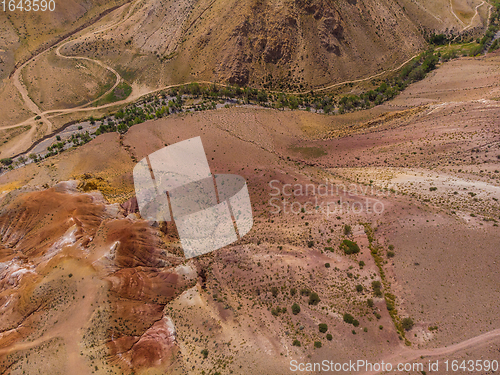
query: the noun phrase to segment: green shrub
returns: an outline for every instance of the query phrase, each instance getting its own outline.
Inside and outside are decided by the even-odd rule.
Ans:
[[[317,348],[321,348],[322,346],[321,342],[317,341],[314,342],[314,347]]]
[[[292,296],[296,295],[296,288],[291,288],[290,291],[290,295]]]
[[[320,301],[320,299],[317,293],[316,292],[312,292],[309,297],[309,302],[308,300],[309,305],[317,305]]]
[[[294,346],[300,347],[301,345],[300,341],[296,339],[295,339],[292,344]]]
[[[299,314],[301,310],[300,307],[297,303],[294,303],[292,306],[292,313],[295,315]]]
[[[367,300],[367,304],[371,309],[374,305],[374,303],[373,299],[369,299]]]
[[[402,326],[405,330],[409,330],[414,327],[414,323],[412,319],[408,317],[407,317],[402,320]]]
[[[351,226],[346,224],[345,226],[344,224],[344,235],[348,236],[349,235],[352,233],[352,228]]]
[[[325,267],[328,268],[330,268],[330,263],[325,263]]]
[[[207,358],[209,353],[208,350],[209,349],[204,349],[201,351],[201,355],[202,354],[204,358]]]
[[[352,323],[354,327],[358,327],[360,323],[359,322],[359,321],[355,319]]]
[[[354,318],[351,314],[347,313],[346,312],[343,316],[344,323],[345,322],[349,324],[352,324],[354,322]]]
[[[376,280],[372,282],[372,286],[375,296],[380,297],[382,296],[382,292],[381,289],[382,285],[380,281]]]
[[[361,284],[357,284],[359,285],[356,285],[356,291],[358,292],[362,292],[363,290],[363,286]]]
[[[302,288],[300,291],[300,294],[303,296],[309,296],[311,292],[310,291],[310,290],[306,288]]]
[[[332,341],[333,337],[331,334],[327,334],[326,337],[328,341]]]
[[[387,299],[386,300],[386,306],[388,311],[394,310],[395,307],[393,302]]]
[[[277,296],[279,292],[279,291],[277,287],[271,287],[271,292],[273,296],[273,297],[277,297]]]
[[[360,252],[360,249],[356,242],[351,241],[346,239],[347,240],[343,240],[341,247],[343,249],[345,253],[349,255],[351,254],[355,254]]]
[[[322,323],[320,324],[319,325],[319,331],[322,333],[326,333],[328,331],[328,327],[327,324],[323,323]]]

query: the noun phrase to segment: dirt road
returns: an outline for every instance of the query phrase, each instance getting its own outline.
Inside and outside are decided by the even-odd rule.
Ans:
[[[406,363],[420,359],[423,357],[427,358],[432,357],[447,356],[462,350],[475,348],[493,341],[500,338],[500,328],[461,342],[459,343],[444,347],[432,349],[413,350],[402,347],[400,351],[390,356],[382,359],[386,363],[392,363],[393,368],[397,368],[397,364],[402,363]],[[363,375],[375,375],[383,373],[381,372],[371,371],[363,373]]]

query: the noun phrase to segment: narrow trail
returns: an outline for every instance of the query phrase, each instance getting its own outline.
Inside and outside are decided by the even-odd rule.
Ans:
[[[47,127],[45,135],[53,133],[53,125],[49,120],[49,115],[54,111],[42,111],[34,101],[29,96],[28,90],[22,81],[21,73],[26,66],[39,57],[53,49],[53,46],[41,52],[15,70],[12,76],[13,83],[21,95],[25,104],[30,111],[36,114],[36,116],[14,125],[3,127],[1,129],[10,129],[27,125],[31,126],[31,130],[23,135],[13,146],[3,152],[5,154],[16,154],[30,147],[33,142],[33,137],[36,133],[37,129],[37,122],[36,117],[40,115],[40,119]],[[77,108],[85,107],[94,103],[110,93],[119,85],[122,79],[118,72],[100,61],[84,57],[73,57],[63,55],[59,50],[73,40],[73,35],[70,36],[60,42],[55,52],[57,56],[61,58],[86,60],[97,64],[111,72],[115,75],[116,81],[113,87],[98,98]],[[83,35],[80,38],[91,35],[95,35],[99,33],[104,32],[126,21],[132,14],[141,0],[136,0],[132,5],[128,3],[117,9],[118,10],[129,6],[129,10],[124,18],[118,21]],[[71,113],[70,111],[65,113]]]
[[[471,20],[470,24],[464,27],[462,31],[464,31],[472,27],[475,19],[478,15],[479,17],[479,8],[485,4],[489,4],[485,1],[482,1],[482,3],[476,6],[475,9],[475,13]]]
[[[21,95],[22,99],[29,110],[37,115],[41,117],[42,122],[46,124],[48,128],[49,133],[52,129],[52,124],[46,117],[38,106],[30,97],[27,88],[24,83],[21,77],[21,71],[32,61],[28,61],[25,63],[15,71],[12,77],[14,86],[15,86]],[[22,125],[31,124],[35,125],[36,121],[34,117],[22,123]],[[12,127],[16,127],[20,125],[16,125]],[[9,126],[4,129],[10,128]]]
[[[450,0],[450,10],[454,17],[463,25],[465,25],[465,22],[460,19],[455,12],[453,8],[453,0]]]
[[[75,59],[87,61],[94,63],[109,71],[115,75],[116,80],[113,86],[107,91],[99,97],[92,101],[81,106],[76,107],[73,109],[82,108],[88,106],[98,101],[102,98],[111,93],[123,80],[121,76],[117,71],[98,60],[91,59],[86,57],[68,56],[61,54],[60,50],[70,41],[68,41],[57,48],[55,52],[58,57],[66,59]]]
[[[334,84],[321,88],[313,89],[313,91],[321,91],[328,90],[335,87],[344,85],[352,83],[357,83],[367,81],[385,74],[388,73],[397,71],[419,55],[420,54],[415,54],[415,55],[408,59],[396,68],[387,70],[370,76],[365,78],[354,80],[347,81]],[[301,92],[286,92],[287,94],[291,94],[296,95],[301,94]]]
[[[485,4],[489,5],[488,10],[488,15],[486,24],[486,28],[489,27],[491,12],[494,6],[487,1],[485,0],[480,4],[475,7],[475,13],[471,20],[470,24],[463,27],[462,32],[463,32],[472,27],[473,25],[474,20],[478,15],[479,17],[479,8]],[[459,34],[456,36],[451,40],[450,39],[449,45],[450,45],[461,35]],[[453,0],[450,0],[450,4],[452,13],[457,17],[453,10],[452,2],[451,1]],[[461,20],[460,21],[464,24]]]
[[[394,354],[383,359],[384,363],[392,363],[394,370],[398,363],[406,363],[417,360],[422,359],[421,357],[433,357],[449,355],[465,349],[475,348],[488,343],[496,339],[500,338],[500,329],[496,329],[464,341],[449,346],[432,349],[427,349],[413,350],[405,348]],[[375,375],[380,374],[383,372],[372,371],[363,373],[363,375]]]

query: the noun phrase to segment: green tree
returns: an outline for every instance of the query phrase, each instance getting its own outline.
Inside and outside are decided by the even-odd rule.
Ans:
[[[309,305],[317,305],[320,301],[320,299],[317,293],[316,292],[312,292],[309,297],[309,302],[308,300]]]
[[[407,331],[413,328],[414,324],[413,320],[409,317],[407,317],[402,320],[402,327]]]
[[[347,313],[346,312],[343,316],[344,323],[345,322],[349,324],[352,324],[354,320],[354,318],[351,314]]]

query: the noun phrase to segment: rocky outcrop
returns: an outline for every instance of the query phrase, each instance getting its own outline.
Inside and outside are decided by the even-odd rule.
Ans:
[[[183,264],[184,259],[169,251],[177,246],[175,237],[165,236],[172,244],[163,242],[163,234],[158,226],[154,226],[135,215],[126,215],[135,211],[136,201],[132,200],[124,206],[107,204],[99,193],[79,193],[76,182],[58,184],[50,189],[25,193],[12,193],[4,198],[0,216],[0,337],[0,373],[14,357],[4,362],[6,351],[2,352],[2,347],[15,347],[17,342],[34,340],[47,332],[56,338],[62,331],[54,328],[59,322],[67,319],[66,312],[78,306],[89,311],[89,322],[81,322],[90,329],[82,339],[89,349],[105,336],[108,350],[105,354],[109,362],[128,368],[130,373],[137,369],[168,365],[176,351],[174,322],[165,314],[165,306],[198,281],[198,273],[191,263]],[[105,285],[107,299],[97,303],[97,296],[101,294]],[[73,337],[78,338],[79,333],[75,332]],[[69,269],[64,268],[70,263]]]

